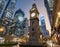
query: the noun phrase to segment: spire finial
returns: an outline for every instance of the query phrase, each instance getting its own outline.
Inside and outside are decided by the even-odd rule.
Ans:
[[[32,6],[35,7],[36,7],[35,1],[37,0],[34,0],[34,2]]]
[[[34,1],[35,3],[35,0]]]
[[[35,1],[36,0],[34,0],[34,1]]]

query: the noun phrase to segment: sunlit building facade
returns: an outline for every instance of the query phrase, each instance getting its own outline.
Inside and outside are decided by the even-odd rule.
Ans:
[[[55,43],[59,44],[60,46],[60,0],[54,0],[53,12],[52,19],[52,26],[53,24],[52,30],[52,35],[53,33],[52,37],[52,40],[53,42],[56,41]],[[56,39],[53,39],[54,38]]]
[[[46,7],[49,19],[51,27],[52,27],[52,14],[53,8],[54,0],[44,0],[45,7]]]

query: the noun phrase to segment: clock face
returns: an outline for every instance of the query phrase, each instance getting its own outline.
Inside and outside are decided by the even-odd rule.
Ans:
[[[33,13],[32,12],[31,17],[34,17],[35,15],[35,13]]]

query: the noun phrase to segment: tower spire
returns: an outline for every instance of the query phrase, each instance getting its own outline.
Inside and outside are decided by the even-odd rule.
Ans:
[[[35,1],[36,0],[34,0],[34,1]]]
[[[36,7],[35,0],[34,1],[34,2],[32,6],[35,7]]]

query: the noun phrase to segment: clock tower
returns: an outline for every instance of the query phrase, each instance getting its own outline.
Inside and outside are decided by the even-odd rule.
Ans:
[[[29,44],[33,45],[37,45],[40,44],[40,37],[41,33],[39,23],[39,13],[36,5],[35,2],[32,6],[32,8],[30,10],[30,25],[29,38]]]

